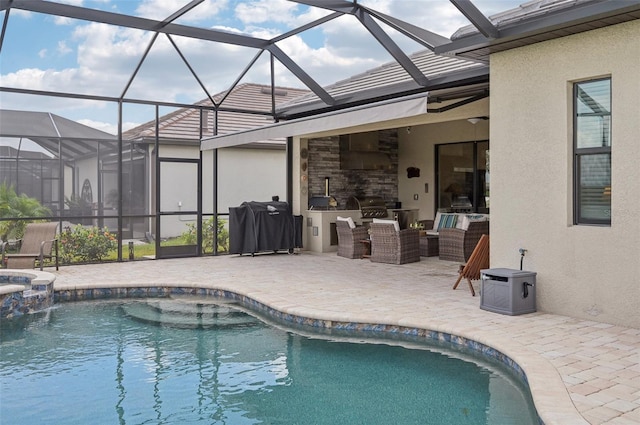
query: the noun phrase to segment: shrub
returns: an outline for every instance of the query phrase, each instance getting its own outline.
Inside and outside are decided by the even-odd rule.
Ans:
[[[211,217],[203,222],[203,230],[202,251],[205,253],[213,253],[214,221],[214,217]],[[228,245],[229,241],[228,230],[224,228],[225,220],[219,220],[217,224],[218,246],[218,252],[224,252],[228,251]],[[195,223],[187,223],[188,230],[181,235],[186,244],[196,244],[197,227]]]
[[[0,185],[0,217],[5,218],[13,218],[44,217],[50,215],[51,211],[46,207],[42,206],[36,198],[29,197],[25,194],[18,195],[12,186],[4,183]],[[22,238],[26,224],[35,220],[9,220],[0,222],[0,239],[6,240],[11,239],[18,239]]]
[[[72,228],[66,227],[60,235],[60,246],[61,248],[60,257],[63,264],[69,264],[73,262],[95,262],[100,261],[108,255],[109,253],[117,248],[117,239],[115,235],[109,232],[107,228],[101,229],[96,226],[92,227],[85,227],[79,224]]]

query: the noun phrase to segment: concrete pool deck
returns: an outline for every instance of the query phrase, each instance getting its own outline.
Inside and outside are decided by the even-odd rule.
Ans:
[[[304,252],[298,255],[272,254],[249,256],[228,256],[115,263],[61,267],[56,273],[55,291],[125,286],[129,287],[168,286],[218,288],[245,295],[276,310],[299,316],[342,322],[377,323],[433,330],[472,339],[499,350],[517,362],[525,370],[538,412],[546,424],[640,424],[640,330],[539,312],[517,316],[498,314],[479,309],[480,296],[472,297],[464,281],[455,292],[451,288],[457,277],[458,263],[441,261],[434,257],[423,257],[421,262],[398,266],[375,263],[365,260],[349,260],[332,254],[315,254]]]

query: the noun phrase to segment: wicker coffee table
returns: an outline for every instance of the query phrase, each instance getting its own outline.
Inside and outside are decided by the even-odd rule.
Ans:
[[[435,256],[439,256],[439,239],[438,235],[424,235],[419,237],[420,249],[420,256],[428,257]]]

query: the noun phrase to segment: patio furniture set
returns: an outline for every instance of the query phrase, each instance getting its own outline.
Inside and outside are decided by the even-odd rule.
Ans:
[[[489,216],[484,214],[438,213],[434,220],[423,220],[419,222],[424,230],[416,228],[400,229],[397,221],[391,220],[374,219],[369,226],[356,226],[351,218],[337,217],[336,228],[338,236],[338,256],[354,259],[359,258],[368,258],[372,261],[393,264],[402,264],[420,261],[420,256],[429,257],[437,256],[442,260],[466,263],[483,235],[489,235]]]

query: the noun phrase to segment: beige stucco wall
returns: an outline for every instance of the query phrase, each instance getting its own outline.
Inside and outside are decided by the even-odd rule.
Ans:
[[[273,196],[279,196],[282,201],[286,201],[286,150],[259,149],[225,148],[218,151],[218,194],[219,212],[228,212],[228,207],[235,207],[246,201],[270,201]]]
[[[640,156],[640,20],[491,55],[491,267],[519,268],[518,248],[525,248],[524,269],[537,272],[537,305],[539,310],[610,323],[640,327],[640,178],[638,171]],[[608,226],[572,225],[572,82],[611,75],[612,82],[612,225]]]

